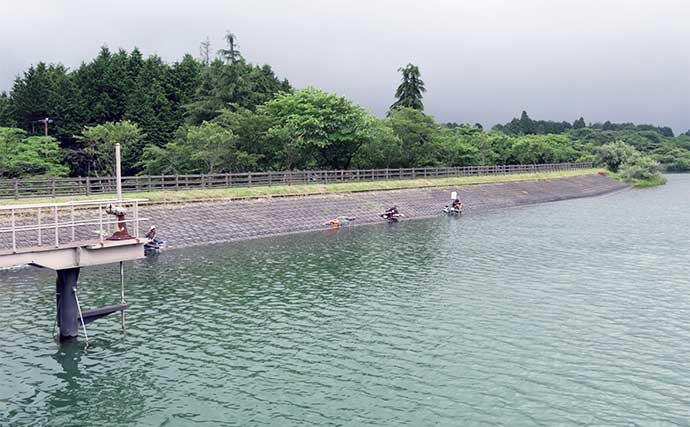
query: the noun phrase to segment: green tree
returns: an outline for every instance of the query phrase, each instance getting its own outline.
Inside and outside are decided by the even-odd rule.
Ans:
[[[47,102],[51,95],[52,89],[52,85],[50,75],[52,71],[49,66],[41,62],[35,66],[31,66],[22,76],[16,78],[12,90],[11,94],[14,104],[17,121],[21,127],[28,130],[35,126],[36,121],[49,116],[50,112],[50,107]]]
[[[27,132],[21,129],[0,127],[0,178],[13,178],[47,176],[65,176],[69,169],[60,163],[59,146],[57,141],[53,137],[28,136]]]
[[[152,145],[146,146],[141,163],[143,170],[148,173],[202,173],[207,174],[251,170],[256,164],[257,156],[237,149],[237,137],[232,131],[214,123],[205,122],[198,126],[186,126],[179,129],[174,140],[167,144],[163,148]]]
[[[140,152],[138,148],[146,136],[136,124],[128,121],[120,122],[109,122],[95,126],[86,126],[76,138],[80,144],[77,154],[87,166],[86,171],[89,176],[113,176],[115,163],[115,146],[118,142],[121,146],[123,174],[130,174],[137,169],[136,165],[139,161],[138,156]]]
[[[16,114],[14,108],[14,101],[10,98],[6,92],[0,92],[0,127],[16,127],[17,124],[16,119]]]
[[[390,111],[390,124],[396,136],[400,139],[403,152],[402,167],[413,167],[430,166],[436,164],[435,140],[439,134],[439,127],[431,116],[427,115],[416,109],[405,107],[400,107]]]
[[[227,30],[225,37],[227,48],[218,50],[218,55],[222,58],[229,64],[234,64],[241,60],[242,57],[239,51],[239,46],[237,42],[237,37],[231,32]]]
[[[372,122],[364,109],[355,105],[348,99],[313,88],[308,88],[291,93],[282,93],[259,108],[260,113],[270,118],[271,125],[267,132],[267,139],[281,155],[284,166],[289,169],[314,167],[340,169],[348,168],[352,158],[361,145],[370,139]]]
[[[288,80],[279,80],[269,65],[259,66],[246,63],[242,60],[232,64],[224,64],[221,60],[216,60],[201,70],[200,82],[192,102],[185,106],[187,113],[187,123],[192,124],[199,124],[204,121],[210,121],[226,109],[236,110],[242,108],[253,110],[258,106],[272,99],[280,92],[287,92],[291,90]]]
[[[533,164],[554,163],[575,161],[579,156],[578,151],[574,149],[573,144],[566,135],[548,134],[546,135],[526,135],[518,137],[513,141],[509,163],[524,164]]]
[[[422,100],[424,91],[426,91],[424,83],[421,79],[419,67],[410,63],[403,67],[399,68],[398,71],[402,73],[402,81],[396,90],[395,97],[398,99],[390,106],[391,110],[403,107],[421,110],[425,109]]]
[[[133,174],[137,171],[136,166],[143,151],[144,146],[149,144],[162,146],[173,138],[176,129],[180,124],[174,112],[174,106],[172,100],[174,94],[165,92],[171,87],[167,85],[167,79],[171,77],[171,69],[165,65],[159,57],[152,56],[144,61],[128,95],[124,119],[136,124],[145,135],[144,139],[138,141],[128,147],[128,171]]]
[[[620,166],[620,176],[627,181],[643,180],[658,179],[662,178],[659,172],[659,165],[651,156],[645,155],[639,155],[627,160],[627,161]]]
[[[612,172],[618,172],[619,169],[624,163],[629,162],[633,159],[640,156],[640,153],[633,147],[622,141],[618,141],[601,146],[597,151],[596,163],[604,166]]]
[[[395,168],[402,167],[405,158],[401,141],[395,133],[388,118],[384,119],[373,118],[371,124],[371,138],[360,147],[355,154],[352,161],[353,167],[359,169],[386,168]]]
[[[686,172],[690,171],[690,150],[685,149],[678,147],[669,144],[655,151],[653,157],[657,161],[662,165],[667,172]]]
[[[238,150],[253,154],[257,161],[256,165],[248,165],[253,170],[259,168],[264,170],[275,169],[284,169],[285,167],[282,163],[282,159],[279,158],[279,154],[266,139],[267,132],[272,123],[272,118],[262,114],[258,114],[254,111],[243,108],[239,108],[236,110],[221,110],[219,115],[214,118],[211,122],[217,124],[224,128],[230,130],[237,137],[236,142]]]
[[[104,45],[97,56],[90,63],[83,63],[74,74],[75,83],[80,89],[84,108],[88,113],[82,125],[122,120],[124,116],[128,97],[138,73],[138,65],[141,60],[141,54],[136,48],[130,56],[125,50],[120,50],[114,54]]]
[[[479,150],[476,145],[471,142],[482,133],[466,133],[450,132],[446,130],[442,130],[436,140],[437,162],[442,165],[447,166],[464,166],[478,164]]]
[[[572,128],[575,129],[581,129],[586,127],[586,124],[582,116],[580,118],[574,121],[573,124]]]

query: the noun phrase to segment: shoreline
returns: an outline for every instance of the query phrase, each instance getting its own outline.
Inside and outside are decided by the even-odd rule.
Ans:
[[[442,215],[441,210],[449,201],[450,192],[457,190],[465,206],[465,212],[474,212],[604,195],[631,188],[629,185],[601,175],[595,174],[540,180],[403,189],[383,190],[302,196],[267,197],[255,199],[207,201],[167,204],[150,204],[141,207],[142,215],[154,219],[142,224],[142,229],[151,225],[157,225],[160,238],[167,241],[167,250],[267,238],[293,234],[333,230],[324,223],[338,216],[355,216],[357,220],[343,228],[380,223],[384,223],[378,215],[391,205],[397,204],[405,217],[404,221],[433,218]]]
[[[594,174],[526,180],[458,185],[435,185],[431,187],[341,192],[324,194],[267,196],[241,199],[205,200],[200,201],[156,202],[140,205],[139,216],[151,219],[141,222],[139,230],[142,236],[149,226],[156,225],[159,239],[167,241],[166,249],[183,248],[319,231],[334,230],[326,222],[340,216],[355,217],[355,221],[344,228],[385,222],[378,216],[389,207],[396,204],[407,221],[441,216],[443,206],[450,204],[450,192],[457,191],[465,206],[466,213],[603,195],[630,188],[630,185],[600,174]],[[20,245],[28,246],[38,238],[34,231],[19,235]],[[76,241],[93,239],[93,233],[85,227],[75,232]],[[0,241],[0,249],[11,248],[9,241]],[[61,230],[61,239],[69,240],[68,230]]]

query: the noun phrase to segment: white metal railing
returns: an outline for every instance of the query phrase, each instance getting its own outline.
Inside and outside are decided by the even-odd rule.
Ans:
[[[499,165],[439,167],[329,170],[300,170],[253,172],[179,175],[135,176],[124,176],[119,185],[124,193],[201,189],[327,183],[408,179],[511,174],[546,172],[574,169],[591,168],[593,163],[579,163],[530,164],[522,165]],[[35,197],[51,197],[116,193],[118,188],[118,177],[83,177],[79,178],[44,178],[0,179],[0,199],[15,199]]]
[[[22,247],[44,246],[44,231],[49,230],[49,234],[53,234],[51,243],[56,248],[78,240],[78,230],[81,228],[98,226],[98,239],[102,244],[112,225],[124,223],[134,225],[133,237],[140,238],[140,222],[149,218],[139,218],[139,203],[148,199],[109,199],[107,200],[90,200],[55,203],[27,204],[0,206],[0,248],[11,249],[15,252]],[[131,218],[126,217],[121,221],[105,213],[107,206],[121,206],[127,209],[127,213]],[[68,238],[61,241],[60,229],[69,229]],[[11,235],[11,245],[3,241],[7,235]],[[23,242],[29,242],[28,246],[20,244],[19,237],[24,237]],[[87,237],[95,230],[86,230]]]

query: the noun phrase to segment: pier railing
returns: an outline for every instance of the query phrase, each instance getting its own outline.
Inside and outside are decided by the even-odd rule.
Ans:
[[[139,217],[139,203],[147,199],[130,199],[114,200],[95,200],[58,203],[26,204],[0,206],[0,250],[10,250],[15,253],[20,249],[45,247],[58,248],[68,246],[76,242],[90,241],[103,243],[106,237],[114,232],[121,223],[127,224],[131,237],[140,238],[140,222],[148,219]],[[126,220],[119,220],[105,211],[110,206],[122,206],[127,210]]]
[[[591,168],[592,163],[570,163],[444,167],[332,170],[247,172],[241,173],[178,175],[147,175],[122,177],[122,192],[174,191],[179,190],[262,186],[322,183],[354,182],[430,178],[513,174],[560,171],[565,170]],[[116,193],[116,177],[80,177],[71,178],[0,179],[0,199],[86,195]]]

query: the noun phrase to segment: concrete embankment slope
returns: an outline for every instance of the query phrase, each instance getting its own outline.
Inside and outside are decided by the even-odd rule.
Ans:
[[[333,194],[332,195],[207,202],[180,204],[149,205],[143,208],[142,215],[152,219],[151,224],[157,225],[160,237],[167,240],[169,247],[183,247],[271,236],[276,235],[325,229],[325,222],[340,215],[357,217],[355,224],[381,223],[382,219],[378,215],[391,205],[397,204],[407,220],[439,216],[444,205],[448,203],[451,191],[458,191],[468,212],[600,195],[626,188],[627,185],[601,175],[584,175],[557,179],[472,185],[441,188],[430,188]]]

